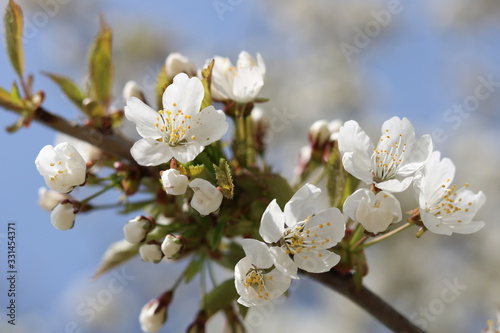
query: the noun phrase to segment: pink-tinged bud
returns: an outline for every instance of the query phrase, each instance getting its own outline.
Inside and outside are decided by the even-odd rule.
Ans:
[[[314,151],[315,150],[319,150],[323,151],[324,146],[328,141],[330,137],[330,132],[328,126],[328,122],[325,120],[318,120],[311,125],[309,129],[309,140]]]
[[[176,236],[169,234],[165,237],[165,238],[161,246],[161,249],[163,253],[167,259],[171,259],[178,255],[182,247],[182,240],[181,236]]]
[[[161,172],[161,180],[164,188],[167,194],[174,195],[182,195],[186,192],[188,184],[188,177],[182,174],[176,169],[168,169],[168,170]]]
[[[125,239],[129,242],[133,244],[137,244],[143,242],[146,238],[147,235],[154,225],[154,219],[142,216],[137,217],[128,221],[123,228]]]

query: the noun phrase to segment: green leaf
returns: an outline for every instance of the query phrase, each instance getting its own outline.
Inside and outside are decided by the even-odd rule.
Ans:
[[[101,19],[101,27],[90,49],[89,65],[90,83],[91,95],[98,101],[105,105],[109,104],[110,98],[114,72],[112,61],[112,32],[109,26]]]
[[[223,195],[228,199],[232,199],[234,195],[234,185],[229,164],[226,160],[222,158],[219,163],[219,166],[213,164],[217,181],[217,185],[221,187]]]
[[[262,103],[267,102],[271,99],[267,98],[256,98],[254,101],[254,103]]]
[[[98,278],[108,271],[114,268],[128,260],[138,254],[139,244],[132,244],[125,240],[121,240],[121,241],[111,244],[104,254],[100,264],[96,272],[93,277],[96,279]]]
[[[331,207],[339,207],[341,203],[346,182],[346,173],[343,168],[340,152],[336,146],[331,150],[327,163],[326,167],[327,177],[327,192],[329,196],[330,202]]]
[[[189,264],[184,272],[184,275],[185,283],[189,283],[196,275],[201,269],[203,265],[204,260],[203,256],[196,256],[198,257],[193,257],[193,258]]]
[[[238,298],[238,294],[235,288],[234,279],[228,279],[220,284],[214,288],[208,293],[205,296],[202,302],[205,306],[205,310],[209,318],[215,314],[219,311],[228,307]]]
[[[64,76],[54,74],[46,72],[42,73],[51,79],[51,80],[55,82],[67,97],[79,108],[83,110],[83,101],[86,97],[82,90],[69,78]]]
[[[22,43],[23,25],[23,14],[19,5],[14,0],[9,0],[9,3],[6,9],[4,17],[5,40],[6,40],[7,51],[11,63],[19,77],[22,78],[24,73],[24,63]]]
[[[10,110],[16,111],[20,111],[24,109],[24,104],[12,96],[12,94],[0,87],[0,106]]]
[[[165,66],[163,66],[157,76],[156,93],[157,108],[159,109],[163,109],[163,94],[166,89],[170,83],[172,79],[167,77]]]
[[[201,111],[202,110],[207,107],[210,106],[212,101],[210,88],[211,84],[212,72],[215,61],[216,60],[212,60],[208,66],[202,70],[202,78],[203,76],[202,82],[204,89],[204,97],[202,101],[201,107]]]
[[[182,165],[178,167],[178,168],[181,173],[187,176],[192,179],[197,178],[206,178],[208,174],[204,165],[196,165],[182,166]]]

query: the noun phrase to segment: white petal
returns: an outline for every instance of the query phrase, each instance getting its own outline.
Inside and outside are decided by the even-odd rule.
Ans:
[[[421,137],[411,148],[410,154],[405,160],[403,165],[399,169],[397,175],[403,177],[411,175],[420,169],[428,159],[432,152],[433,148],[432,139],[430,135],[426,134]]]
[[[384,191],[395,193],[403,192],[405,190],[410,186],[413,180],[413,177],[408,177],[401,180],[397,179],[392,179],[378,183],[376,183],[376,187]]]
[[[377,143],[377,150],[385,150],[390,151],[392,146],[395,141],[401,140],[401,144],[406,144],[406,150],[411,149],[415,141],[415,135],[414,128],[410,121],[406,118],[401,119],[398,117],[392,117],[392,118],[384,122],[382,126],[380,139]]]
[[[270,299],[276,298],[280,296],[287,291],[290,286],[291,282],[291,278],[276,268],[272,270],[272,271],[265,275],[265,285],[267,290],[269,294]]]
[[[161,178],[162,184],[167,194],[174,195],[181,195],[185,193],[187,189],[188,183],[188,178],[177,170],[173,169],[168,169],[162,173]]]
[[[264,84],[264,81],[262,75],[257,67],[250,68],[244,68],[238,71],[238,75],[234,76],[232,91],[233,99],[238,102],[242,103],[246,103],[254,100],[257,96]]]
[[[304,232],[311,231],[307,240],[315,240],[318,247],[326,248],[330,248],[342,240],[345,234],[346,222],[346,216],[341,213],[339,209],[333,207],[322,211],[311,217],[308,223],[305,223]]]
[[[305,184],[296,192],[285,206],[284,208],[285,222],[288,227],[293,227],[296,223],[304,220],[308,217],[312,215],[317,212],[318,208],[318,202],[316,199],[321,193],[321,189],[313,185],[309,184]]]
[[[213,67],[212,74],[211,90],[212,98],[216,100],[222,101],[230,99],[230,95],[232,94],[233,79],[234,75],[234,70],[233,66],[231,62],[228,58],[224,58],[216,56],[214,58],[215,62]]]
[[[370,193],[374,194],[373,193],[367,189],[363,188],[359,189],[349,196],[346,199],[343,206],[343,212],[352,219],[355,220],[356,212],[359,206],[362,199],[365,198],[365,200],[369,200],[370,196]]]
[[[181,163],[187,163],[193,160],[203,151],[205,147],[197,142],[191,140],[191,142],[171,148],[172,156]]]
[[[485,226],[485,222],[481,221],[474,221],[467,224],[456,224],[452,226],[450,226],[450,228],[454,233],[463,234],[469,234],[477,232]]]
[[[199,112],[204,95],[204,88],[199,78],[195,77],[190,78],[184,73],[180,73],[174,77],[173,83],[167,87],[162,98],[164,109],[171,111],[173,115],[180,109],[184,115],[190,115],[192,116]]]
[[[285,220],[284,215],[280,208],[275,199],[268,205],[262,216],[261,223],[259,228],[259,232],[265,242],[270,243],[278,242],[284,235],[285,224]]]
[[[368,184],[372,184],[371,163],[371,156],[373,152],[373,145],[367,135],[361,128],[357,122],[351,120],[346,122],[339,130],[338,139],[339,149],[342,155],[342,161],[345,169],[352,175]]]
[[[226,120],[226,116],[222,110],[216,110],[212,105],[204,109],[192,117],[191,122],[192,123],[191,128],[186,135],[187,139],[195,141],[204,146],[206,146],[222,138],[227,132],[229,125]],[[193,135],[195,138],[191,139]]]
[[[223,199],[223,196],[220,190],[214,186],[209,182],[205,180],[200,178],[196,178],[191,181],[188,185],[193,189],[194,193],[191,202],[191,207],[196,210],[202,215],[207,215],[211,213],[216,211],[220,206]]]
[[[246,255],[252,257],[252,262],[256,267],[265,269],[271,267],[274,262],[269,251],[269,247],[264,243],[257,240],[248,238],[242,240],[242,246],[244,250]]]
[[[149,137],[156,139],[161,137],[161,133],[155,128],[154,124],[158,122],[159,114],[154,110],[136,97],[132,97],[127,100],[124,110],[126,118],[131,121],[136,125],[137,132],[144,138]]]
[[[151,138],[143,138],[135,143],[131,149],[131,154],[138,164],[145,166],[155,166],[163,163],[167,163],[172,157],[172,151],[168,144],[161,142],[159,142]]]
[[[286,275],[294,279],[299,279],[297,273],[298,269],[297,265],[284,250],[280,247],[270,247],[270,252],[274,261],[275,267],[281,271]]]
[[[446,225],[442,224],[440,219],[433,215],[424,211],[420,211],[420,213],[421,219],[425,227],[430,231],[437,234],[448,235],[449,237],[452,233],[451,229]]]
[[[303,252],[294,255],[294,260],[300,269],[313,273],[320,273],[328,271],[340,261],[340,256],[332,252],[322,249],[318,249],[320,250]]]

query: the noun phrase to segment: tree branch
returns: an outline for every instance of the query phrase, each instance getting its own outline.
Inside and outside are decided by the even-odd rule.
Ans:
[[[59,116],[49,112],[41,106],[34,113],[34,120],[48,127],[94,145],[109,154],[117,156],[135,163],[134,158],[131,156],[130,149],[134,144],[127,139],[115,134],[105,134],[93,128],[87,127],[72,123]]]
[[[333,270],[329,272],[320,274],[307,274],[312,278],[320,282],[349,299],[365,310],[392,331],[399,333],[426,333],[411,322],[390,305],[364,286],[357,290],[352,275],[342,275],[338,272]]]

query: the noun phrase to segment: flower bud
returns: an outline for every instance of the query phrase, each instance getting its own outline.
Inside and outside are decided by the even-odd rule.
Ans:
[[[42,148],[35,161],[37,169],[44,179],[48,188],[61,193],[68,193],[76,186],[84,183],[86,176],[86,162],[73,145],[64,142],[54,146],[48,145]]]
[[[148,262],[159,263],[163,257],[163,253],[161,251],[160,245],[156,244],[144,244],[139,247],[139,253],[141,257],[141,258],[144,262]]]
[[[193,189],[194,193],[193,197],[191,201],[191,207],[196,210],[202,215],[207,215],[215,211],[220,207],[223,197],[222,193],[214,186],[209,182],[205,180],[200,178],[196,178],[189,183],[189,186]]]
[[[313,149],[315,150],[319,150],[323,151],[323,147],[328,141],[330,137],[330,132],[328,126],[328,122],[325,120],[318,120],[311,125],[309,129],[309,140]]]
[[[126,240],[132,244],[136,244],[144,241],[148,233],[154,225],[154,221],[150,218],[142,216],[137,217],[128,221],[123,228],[124,235]]]
[[[57,205],[56,205],[52,211],[50,216],[52,225],[57,229],[63,231],[73,228],[75,220],[76,214],[78,212],[79,206],[76,202],[68,200],[64,200]]]
[[[193,65],[188,58],[179,53],[175,52],[168,55],[165,62],[165,67],[166,73],[168,78],[172,80],[177,74],[181,73],[185,73],[189,76],[193,76],[197,73]]]
[[[139,99],[144,102],[145,98],[144,94],[138,85],[135,81],[128,81],[124,86],[122,94],[125,100],[127,100],[132,97],[135,97]]]
[[[39,206],[45,210],[50,211],[62,201],[64,200],[71,199],[71,196],[65,194],[50,190],[44,187],[40,187],[38,192],[39,194],[39,198],[38,202]]]
[[[267,116],[262,109],[258,107],[254,107],[250,113],[250,117],[252,125],[252,135],[254,143],[255,149],[260,153],[264,152],[266,143],[266,134],[268,130],[269,126],[269,120]]]
[[[338,137],[341,126],[342,128],[343,122],[337,119],[328,123],[328,128],[330,133],[330,137],[329,140],[332,141],[336,141]]]
[[[164,188],[167,194],[174,195],[181,195],[185,193],[187,189],[188,182],[188,178],[175,169],[168,169],[168,170],[161,172],[161,180]]]
[[[171,259],[179,253],[182,247],[182,240],[180,236],[176,236],[169,234],[165,237],[165,238],[161,246],[161,249],[163,253],[167,259]]]
[[[167,319],[167,309],[172,299],[173,295],[172,291],[168,291],[158,298],[152,300],[145,304],[141,310],[139,317],[139,321],[141,326],[141,331],[148,333],[154,333],[159,331]]]

